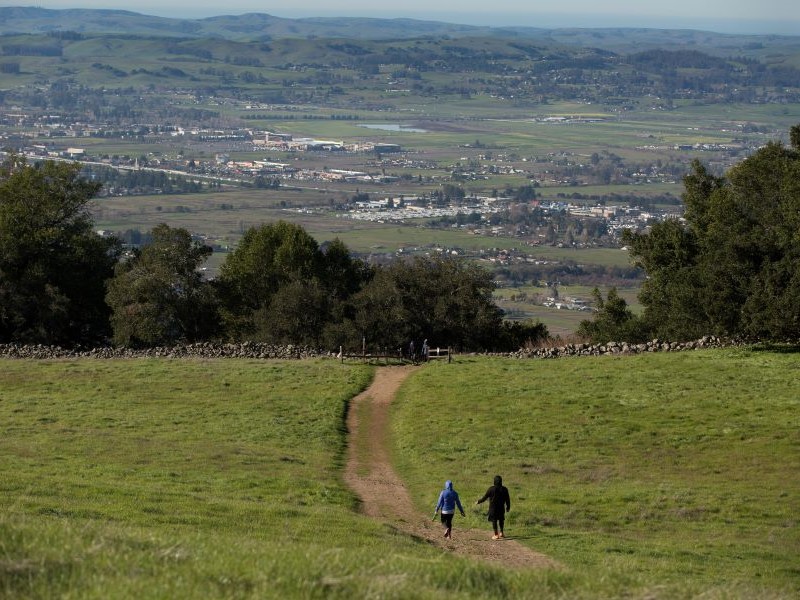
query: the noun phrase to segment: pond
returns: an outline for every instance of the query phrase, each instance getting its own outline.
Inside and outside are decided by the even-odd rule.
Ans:
[[[426,133],[428,130],[403,125],[395,123],[387,123],[383,124],[359,124],[360,127],[389,131],[393,131],[407,133]]]

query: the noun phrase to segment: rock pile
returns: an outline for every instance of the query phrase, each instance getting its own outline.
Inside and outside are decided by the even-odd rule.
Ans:
[[[705,336],[699,340],[684,342],[669,342],[657,339],[645,343],[631,344],[624,342],[609,342],[605,344],[569,344],[559,347],[524,348],[507,355],[514,358],[558,358],[568,356],[595,356],[611,354],[623,355],[650,352],[673,352],[699,349],[716,348],[735,345],[735,342],[715,336]]]
[[[99,347],[84,349],[67,349],[56,346],[12,344],[0,344],[0,357],[26,359],[112,358],[119,359],[155,357],[166,358],[229,358],[252,359],[302,359],[334,355],[302,346],[288,345],[276,345],[264,343],[248,342],[234,344],[203,342],[169,347],[157,347],[138,349],[119,347]]]

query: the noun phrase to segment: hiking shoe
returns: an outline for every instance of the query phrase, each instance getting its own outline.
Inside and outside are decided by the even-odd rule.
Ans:
[[[493,540],[497,540],[501,538],[500,537],[498,534],[494,534],[492,537]]]
[[[505,537],[503,532],[500,532],[498,536],[498,538],[505,538]]]

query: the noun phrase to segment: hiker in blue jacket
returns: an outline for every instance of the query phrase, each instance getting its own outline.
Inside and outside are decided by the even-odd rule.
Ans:
[[[445,528],[444,538],[451,539],[452,523],[456,507],[458,508],[462,516],[466,516],[461,503],[458,493],[453,489],[452,481],[449,480],[444,483],[444,488],[440,493],[433,517],[435,519],[437,514],[441,512],[441,522]]]

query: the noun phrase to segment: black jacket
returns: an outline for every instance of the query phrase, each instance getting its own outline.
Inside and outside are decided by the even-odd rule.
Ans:
[[[490,487],[482,498],[478,502],[479,504],[489,499],[489,504],[488,519],[492,520],[504,518],[505,511],[510,510],[511,505],[509,492],[507,488],[501,484],[497,484]]]

